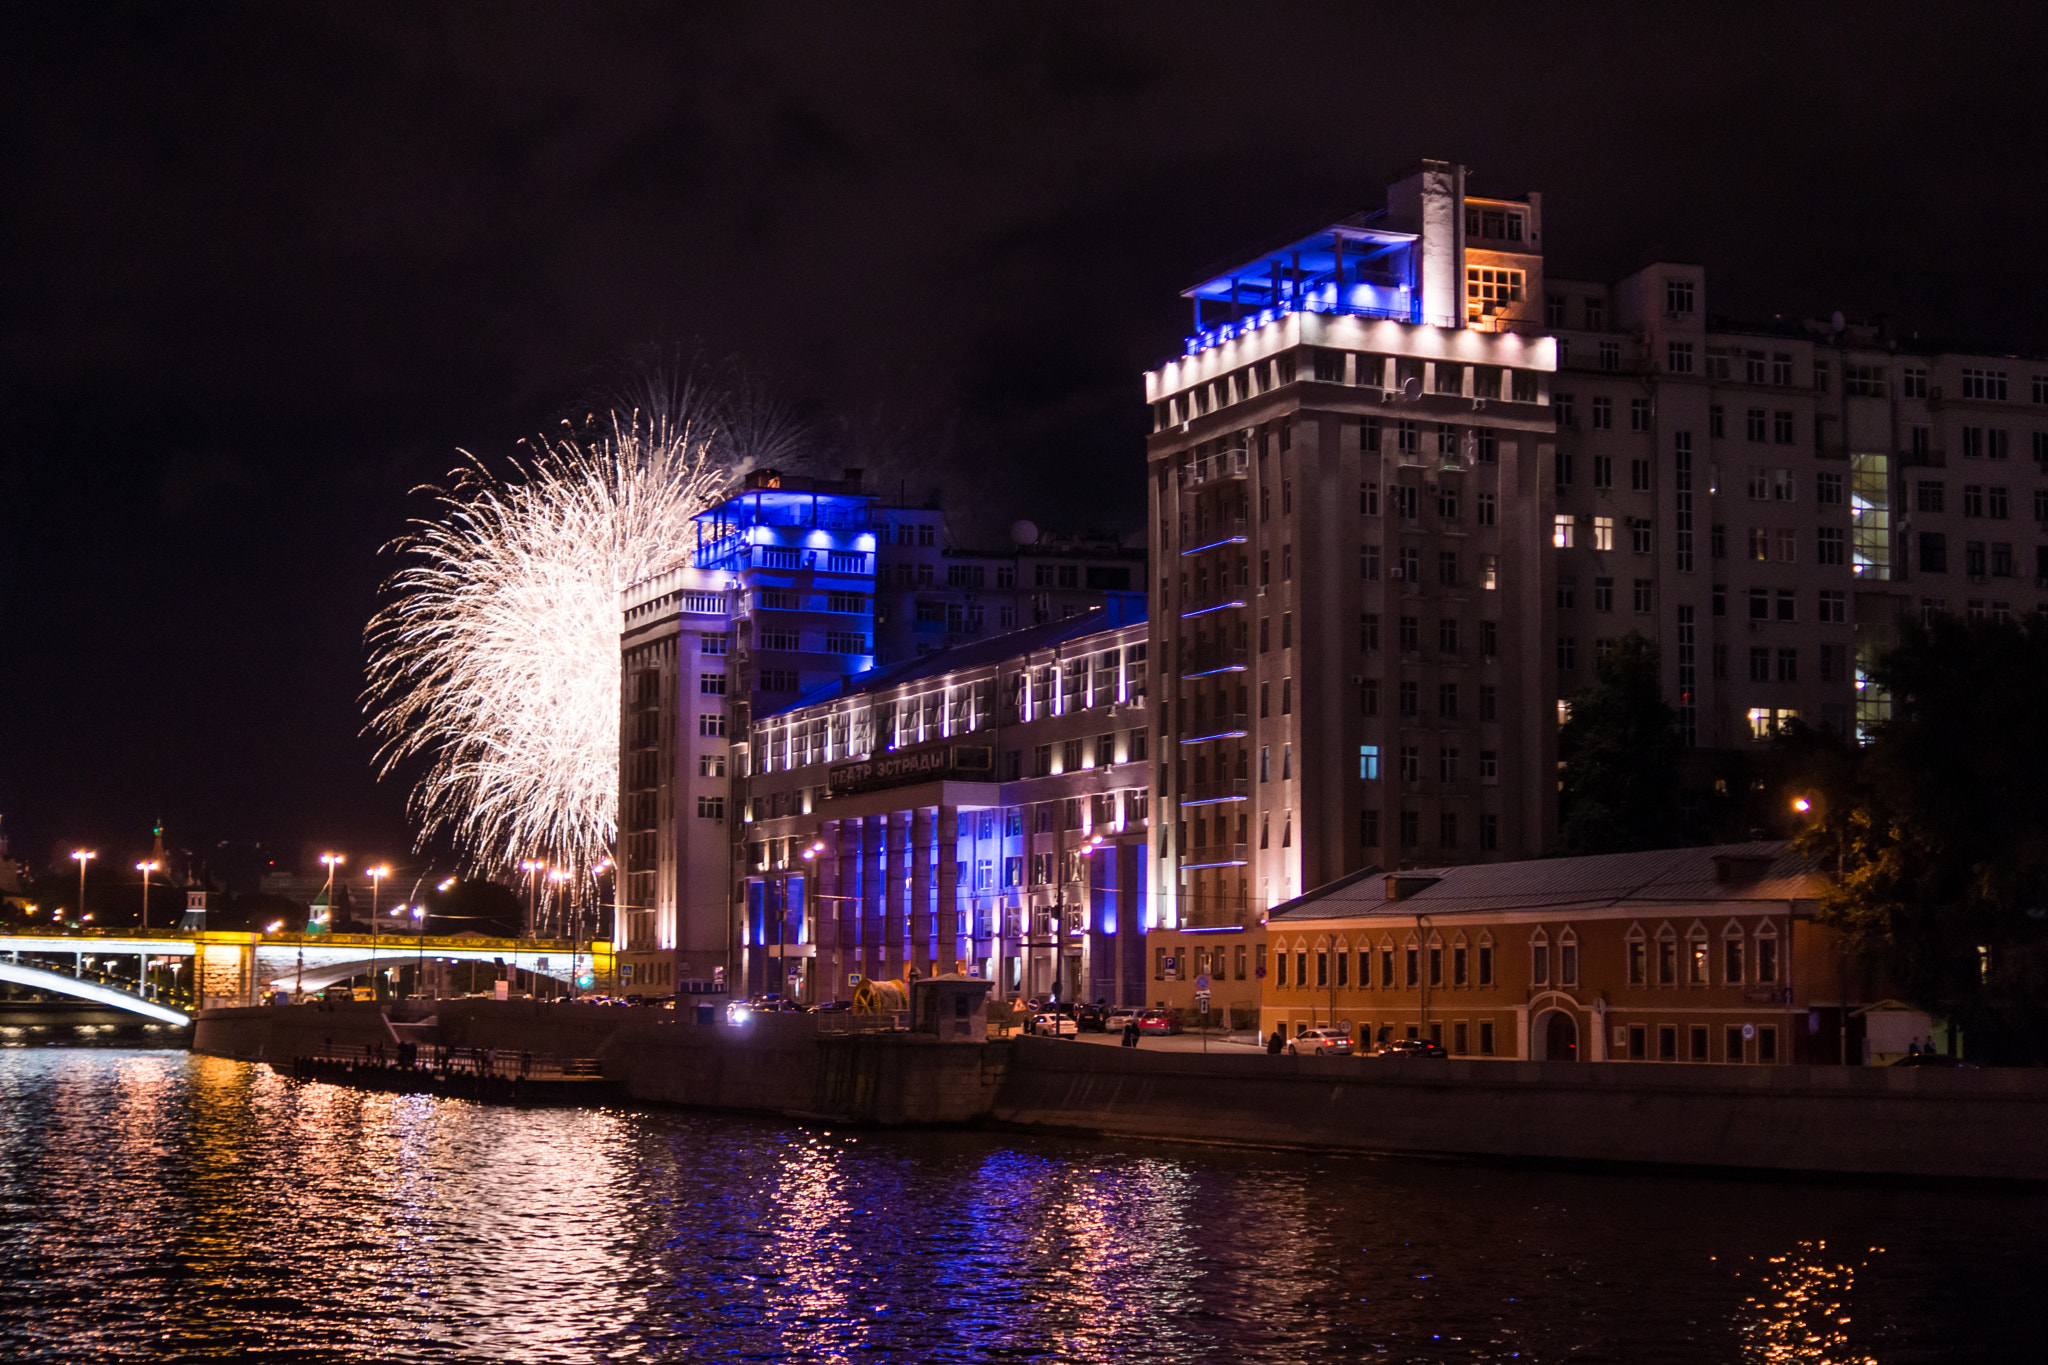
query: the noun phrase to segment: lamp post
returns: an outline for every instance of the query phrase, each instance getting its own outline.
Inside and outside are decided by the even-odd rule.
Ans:
[[[79,864],[80,894],[77,914],[82,918],[85,912],[86,874],[88,862],[97,856],[95,850],[75,849],[69,855]]]
[[[137,862],[136,868],[143,873],[143,888],[141,922],[141,928],[145,933],[148,929],[148,895],[150,874],[160,868],[161,864],[154,859]],[[81,862],[81,880],[83,884],[83,866]]]
[[[1840,990],[1838,1040],[1838,1065],[1847,1066],[1850,1009],[1849,1004],[1849,977],[1846,951],[1842,939],[1837,935],[1836,949]],[[1822,818],[1823,798],[1810,794],[1797,797],[1791,802],[1792,810],[1801,815],[1810,815],[1816,821]],[[1837,834],[1836,885],[1841,886],[1844,874],[1846,830],[1838,822]],[[1790,954],[1787,950],[1788,970]]]
[[[333,888],[336,868],[346,861],[344,855],[326,853],[321,856],[320,861],[328,869],[325,887],[325,923],[331,926],[334,906],[333,899]]]
[[[804,850],[801,856],[809,866],[806,870],[804,879],[805,891],[803,909],[806,922],[810,921],[816,893],[817,867],[816,859],[826,849],[823,840],[816,840]],[[782,930],[787,911],[785,906],[778,916],[777,929],[778,961],[782,961]],[[788,972],[786,962],[782,962],[783,984],[787,988]]]
[[[416,975],[416,982],[420,996],[424,996],[424,940],[425,906],[420,904],[415,904],[410,907],[410,912],[415,922],[418,948]]]
[[[546,870],[546,863],[540,860],[526,859],[519,864],[521,870],[529,875],[529,914],[525,927],[525,937],[530,939],[535,937],[539,872]]]

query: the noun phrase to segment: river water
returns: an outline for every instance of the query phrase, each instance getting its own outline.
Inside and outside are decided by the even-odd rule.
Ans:
[[[585,1361],[1422,1361],[2037,1362],[2048,1358],[2043,1242],[2048,1196],[1552,1172],[976,1133],[851,1131],[676,1111],[507,1109],[290,1082],[258,1066],[152,1048],[67,1046],[0,1049],[0,1360]]]

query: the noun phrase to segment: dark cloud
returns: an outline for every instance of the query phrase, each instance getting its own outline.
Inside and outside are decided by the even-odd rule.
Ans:
[[[995,534],[1012,519],[1137,526],[1140,372],[1177,346],[1181,287],[1205,267],[1368,201],[1415,156],[1465,160],[1481,190],[1544,190],[1552,269],[1598,276],[1625,270],[1652,250],[1704,261],[1720,303],[1750,314],[1889,311],[1904,327],[2039,346],[2045,266],[2025,235],[2042,216],[2043,126],[2032,105],[2044,20],[2037,7],[1943,12],[1922,6],[1444,7],[1417,15],[1363,6],[450,6],[133,4],[16,12],[1,62],[0,473],[6,520],[0,812],[38,840],[136,838],[159,812],[188,836],[403,843],[401,793],[372,783],[357,721],[361,627],[412,486],[447,470],[456,447],[499,452],[582,401],[624,357],[653,346],[745,360],[811,423],[826,465],[864,463],[901,488],[939,489]]]

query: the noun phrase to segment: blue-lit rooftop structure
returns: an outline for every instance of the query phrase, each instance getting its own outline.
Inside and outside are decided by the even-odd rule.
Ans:
[[[871,496],[861,492],[857,470],[847,479],[837,481],[788,476],[769,469],[749,474],[739,491],[694,517],[697,536],[693,562],[698,569],[737,571],[752,567],[793,569],[804,567],[826,568],[825,563],[801,563],[797,557],[802,551],[853,552],[866,557],[864,567],[845,571],[872,573],[873,534],[869,531]]]
[[[1271,251],[1182,292],[1193,303],[1193,331],[1185,340],[1185,354],[1191,355],[1246,333],[1293,311],[1346,314],[1408,322],[1422,322],[1418,234],[1374,225],[1383,213],[1361,214]]]

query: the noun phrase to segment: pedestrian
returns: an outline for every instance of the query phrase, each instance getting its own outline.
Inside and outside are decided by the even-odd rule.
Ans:
[[[1139,1044],[1140,1034],[1136,1018],[1128,1019],[1123,1029],[1122,1046],[1129,1048],[1136,1048]]]
[[[1280,1055],[1285,1045],[1285,1039],[1282,1025],[1276,1024],[1275,1028],[1267,1041],[1267,1051],[1269,1055]]]

